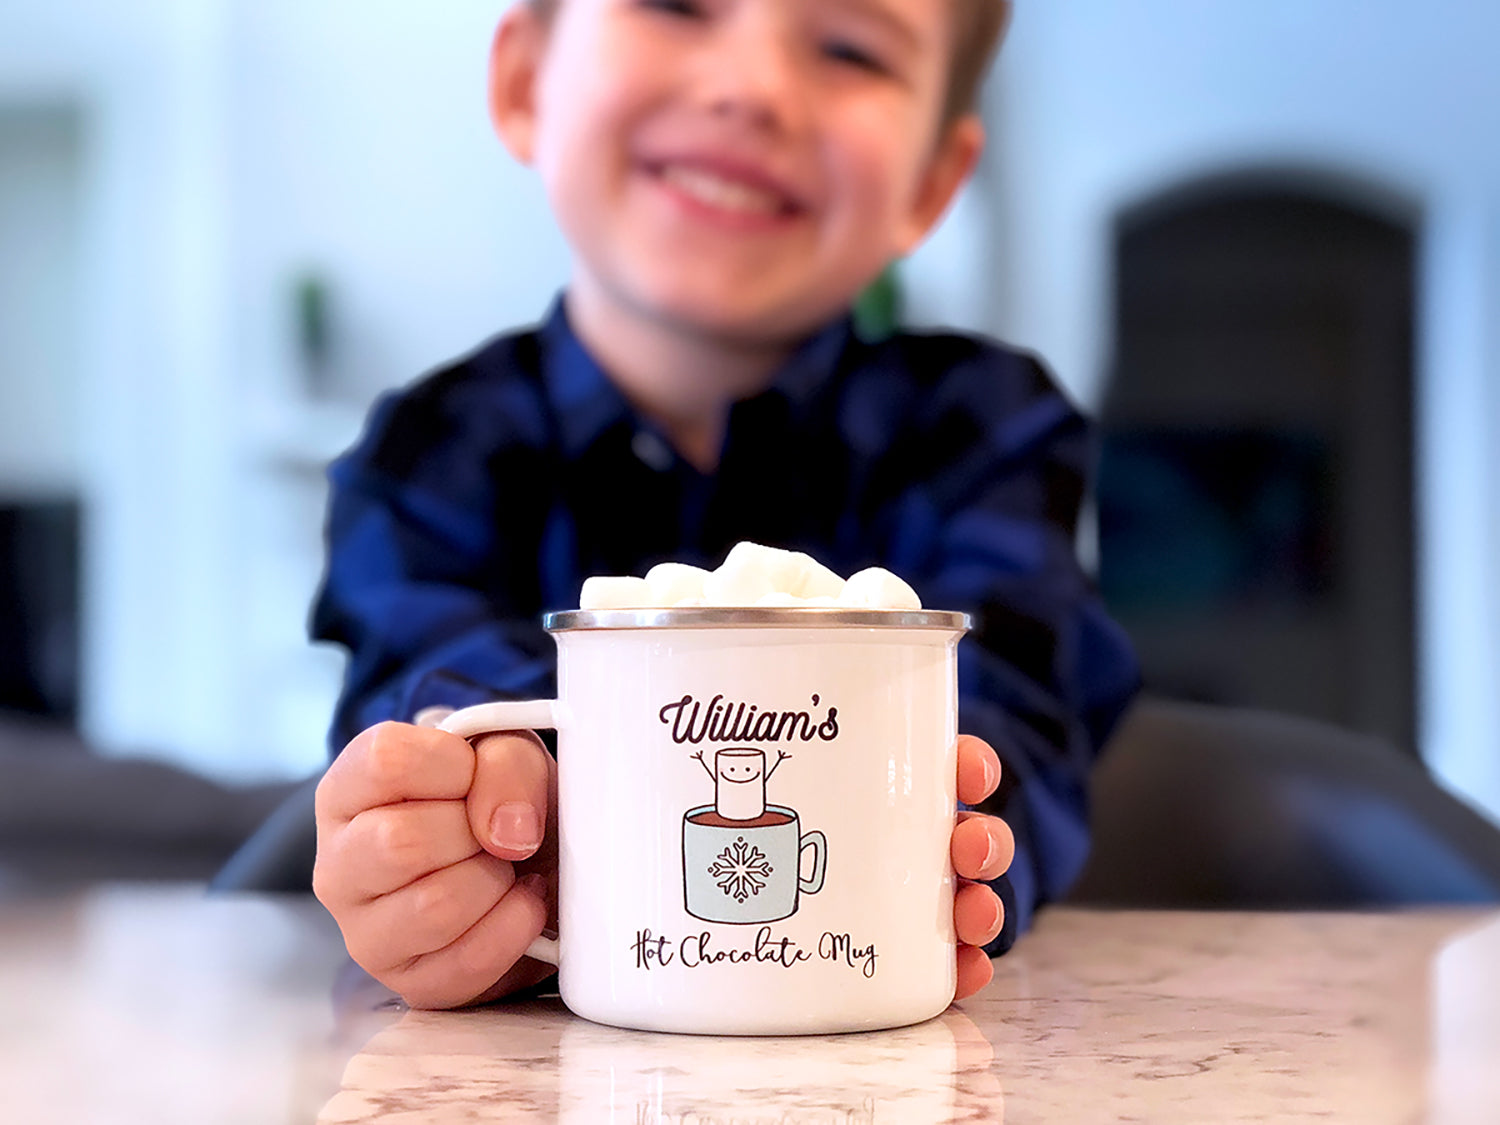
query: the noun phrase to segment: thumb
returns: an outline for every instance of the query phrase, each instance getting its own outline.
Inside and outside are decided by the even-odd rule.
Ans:
[[[467,799],[467,813],[472,834],[484,849],[502,859],[517,861],[531,858],[543,844],[556,791],[555,763],[537,736],[529,731],[511,731],[484,735],[474,739],[476,769]]]

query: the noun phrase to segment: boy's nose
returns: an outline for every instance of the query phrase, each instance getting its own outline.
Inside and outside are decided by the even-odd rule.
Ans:
[[[704,61],[703,87],[706,104],[716,116],[739,119],[760,129],[788,131],[796,128],[807,105],[794,33],[786,18],[776,14],[774,5],[737,4],[732,28],[720,40],[723,48]]]

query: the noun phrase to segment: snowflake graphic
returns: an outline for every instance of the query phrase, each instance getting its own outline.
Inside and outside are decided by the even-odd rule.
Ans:
[[[726,846],[708,869],[708,873],[716,880],[719,888],[742,904],[752,894],[757,895],[764,886],[773,869],[767,858],[758,848],[747,844],[743,836],[738,836],[732,845]]]

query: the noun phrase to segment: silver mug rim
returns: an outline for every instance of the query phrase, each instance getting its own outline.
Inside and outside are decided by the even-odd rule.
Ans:
[[[966,632],[972,628],[971,616],[962,612],[927,610],[858,609],[839,607],[794,606],[790,607],[699,607],[556,611],[543,615],[543,628],[552,633],[591,630],[700,629],[728,627],[791,628],[853,627],[883,629],[918,629]]]

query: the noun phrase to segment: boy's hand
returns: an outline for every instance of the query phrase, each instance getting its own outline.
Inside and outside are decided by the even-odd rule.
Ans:
[[[986,885],[962,880],[993,879],[1007,871],[1014,854],[1014,838],[1008,826],[1000,819],[976,812],[961,812],[952,837],[952,863],[961,881],[954,899],[954,916],[959,943],[956,1000],[982,990],[992,977],[993,967],[981,947],[998,936],[1003,922],[1003,908],[999,897]],[[958,800],[973,806],[994,792],[1000,780],[1001,767],[998,756],[986,742],[974,736],[960,735],[958,741]]]
[[[349,953],[360,966],[415,1007],[440,1008],[493,999],[546,978],[552,968],[523,957],[524,950],[544,927],[556,894],[556,765],[532,734],[512,733],[486,736],[475,745],[438,729],[387,722],[357,735],[330,768],[317,790],[318,849],[313,890],[341,927]],[[987,985],[993,970],[981,947],[998,934],[1004,917],[998,896],[980,883],[962,882],[955,897],[955,922],[959,941],[957,999],[970,995]],[[998,818],[962,812],[953,834],[952,859],[960,880],[993,879],[1007,870],[1015,849],[1011,832]],[[998,757],[983,740],[961,735],[958,741],[958,796],[966,804],[976,804],[995,790],[1001,773]]]
[[[515,732],[485,736],[474,744],[434,728],[384,722],[357,735],[328,769],[315,794],[318,844],[313,890],[341,927],[349,954],[367,972],[417,1008],[442,1008],[491,999],[544,979],[553,969],[522,955],[547,922],[556,896],[555,763],[533,734]]]

